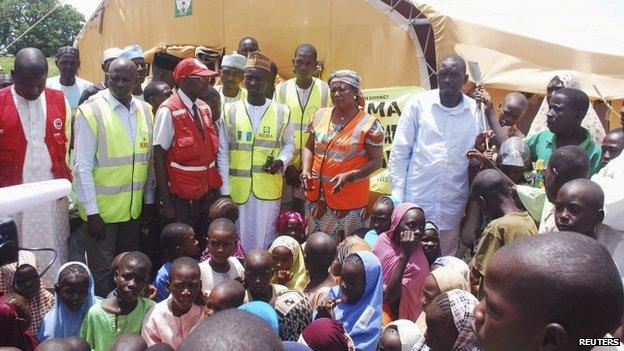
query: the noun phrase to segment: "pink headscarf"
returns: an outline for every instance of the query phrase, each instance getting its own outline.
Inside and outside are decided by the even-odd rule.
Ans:
[[[288,221],[292,219],[296,221],[304,228],[305,224],[303,217],[298,212],[294,211],[283,211],[279,216],[276,224],[278,235],[284,230],[286,229],[288,222]]]
[[[399,318],[413,321],[417,320],[422,311],[421,303],[423,282],[430,272],[427,259],[421,246],[420,245],[414,249],[405,269],[402,280],[402,288],[399,307]],[[392,239],[393,233],[406,213],[410,210],[415,208],[423,210],[420,206],[412,203],[401,203],[395,207],[391,219],[391,225],[389,230],[380,236],[372,252],[380,259],[382,267],[384,284],[387,284],[392,274],[397,267],[401,250],[399,246],[394,244]]]

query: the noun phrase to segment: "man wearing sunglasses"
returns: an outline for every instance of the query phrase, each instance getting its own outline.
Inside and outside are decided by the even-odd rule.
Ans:
[[[218,146],[218,139],[212,123],[211,111],[207,104],[200,99],[208,88],[210,79],[218,74],[210,69],[196,58],[186,58],[177,65],[172,75],[178,88],[176,92],[164,102],[158,110],[155,119],[154,144],[154,158],[157,183],[163,207],[163,218],[169,222],[183,222],[193,227],[196,237],[201,244],[205,243],[204,237],[208,230],[206,214],[216,196],[216,192],[222,184],[221,178],[216,168],[216,158]]]

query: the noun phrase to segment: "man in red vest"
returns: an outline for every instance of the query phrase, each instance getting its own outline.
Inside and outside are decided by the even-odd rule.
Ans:
[[[11,73],[15,84],[0,90],[0,187],[10,186],[59,178],[72,179],[72,174],[66,162],[66,158],[71,121],[71,111],[62,91],[45,88],[48,68],[44,54],[36,48],[25,48],[16,53],[14,69]],[[48,247],[56,249],[60,256],[50,272],[56,272],[59,265],[67,261],[67,240],[69,233],[69,219],[67,199],[50,203],[46,203],[24,211],[13,217],[19,229],[19,242],[21,247]],[[53,273],[44,282],[52,284]]]
[[[203,63],[193,58],[187,58],[178,63],[173,73],[173,77],[178,87],[177,91],[161,105],[155,117],[154,140],[154,158],[157,183],[163,206],[163,218],[167,221],[175,221],[189,224],[194,228],[195,234],[202,247],[207,230],[207,213],[222,183],[215,161],[218,148],[218,139],[212,123],[211,111],[207,104],[200,99],[207,90],[210,78],[218,74],[208,69]]]

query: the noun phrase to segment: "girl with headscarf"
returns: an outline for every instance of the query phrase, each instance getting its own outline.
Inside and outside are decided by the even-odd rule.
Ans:
[[[476,336],[472,330],[471,326],[474,319],[473,311],[478,302],[476,298],[468,292],[457,289],[445,293],[438,296],[427,308],[427,323],[429,330],[425,336],[415,346],[413,350],[418,351],[439,350],[462,351],[480,351]],[[449,324],[445,321],[453,321]],[[430,336],[435,335],[435,338]]]
[[[464,278],[468,283],[470,280],[470,269],[467,263],[460,259],[456,257],[452,256],[444,256],[435,260],[432,266],[432,270],[435,270],[440,267],[448,267],[460,272]]]
[[[261,301],[252,301],[242,305],[237,309],[241,310],[246,311],[257,316],[268,324],[269,324],[276,334],[279,334],[279,327],[278,316],[275,310],[272,306],[265,302]]]
[[[6,294],[0,293],[0,346],[7,347],[15,347],[23,351],[34,351],[39,344],[29,329],[29,318],[28,313],[27,300],[21,296],[14,293]]]
[[[303,291],[309,281],[309,277],[304,262],[303,253],[299,244],[293,237],[287,236],[278,236],[273,242],[269,250],[273,257],[274,266],[274,274],[270,283],[284,285],[289,289]]]
[[[331,318],[317,318],[304,330],[299,339],[299,342],[308,346],[314,351],[355,351],[355,347],[352,340],[346,333],[341,323]]]
[[[34,335],[38,335],[39,327],[44,317],[52,308],[54,304],[54,296],[48,291],[44,287],[41,281],[39,273],[36,267],[29,264],[21,264],[17,268],[13,277],[12,287],[12,291],[26,298],[28,302],[28,310],[31,320],[29,329]]]
[[[439,295],[452,290],[459,289],[470,293],[470,286],[468,281],[461,271],[451,267],[440,267],[433,270],[426,278],[423,284],[423,296],[421,302],[423,312],[431,302]],[[424,311],[419,317],[416,323],[420,331],[424,333],[427,328],[425,320],[426,316]]]
[[[379,259],[382,265],[385,288],[384,295],[384,319],[389,322],[398,318],[416,321],[422,310],[421,302],[423,282],[429,273],[429,265],[419,240],[423,236],[425,223],[425,214],[419,206],[411,203],[402,203],[397,206],[392,215],[392,222],[389,230],[379,237],[373,252]]]
[[[388,350],[395,350],[399,349],[402,351],[411,351],[413,346],[424,336],[422,334],[416,326],[414,322],[404,319],[400,319],[387,324],[381,334],[379,349]]]
[[[577,74],[573,72],[564,72],[553,77],[547,86],[547,92],[538,111],[531,124],[527,137],[537,134],[547,129],[547,114],[549,109],[548,105],[548,101],[552,93],[562,88],[566,88],[581,89],[580,80]],[[581,124],[582,127],[588,130],[593,140],[597,145],[601,145],[606,133],[604,128],[600,120],[593,107],[590,102],[589,108]]]
[[[344,329],[353,341],[357,350],[366,351],[372,351],[376,350],[380,335],[382,324],[383,286],[381,264],[375,255],[367,251],[358,251],[348,255],[342,268],[342,285],[332,287],[329,292],[326,303],[319,306],[317,317],[324,317],[334,315],[335,319],[343,324]]]
[[[401,202],[398,199],[392,196],[382,195],[377,200],[371,209],[370,220],[370,230],[364,235],[364,240],[373,248],[379,236],[385,232],[390,228],[393,209]]]
[[[99,301],[94,292],[94,282],[92,274],[86,265],[80,262],[68,262],[60,267],[56,277],[55,291],[57,296],[54,308],[47,313],[39,328],[38,336],[38,340],[42,342],[48,339],[57,338],[65,338],[79,335],[81,324],[90,307]]]
[[[279,334],[282,341],[297,341],[302,332],[311,322],[313,311],[310,303],[306,295],[299,291],[290,290],[281,293],[276,297],[275,307],[279,320]]]
[[[353,252],[360,251],[370,251],[372,250],[369,244],[363,239],[357,236],[353,235],[348,237],[340,243],[338,244],[336,257],[330,269],[332,275],[339,280],[341,273],[342,267],[347,256]]]
[[[312,118],[307,130],[309,135],[302,153],[302,172],[301,176],[306,198],[306,212],[305,217],[308,222],[306,230],[307,235],[317,231],[325,232],[335,239],[339,237],[339,233],[348,236],[365,227],[366,223],[364,215],[368,203],[370,175],[382,166],[384,131],[382,126],[378,120],[364,111],[364,99],[360,89],[361,81],[360,77],[355,71],[341,70],[331,74],[328,81],[331,97],[334,107],[319,109]]]
[[[295,238],[302,245],[305,241],[305,222],[301,214],[295,211],[283,211],[278,218],[277,223],[277,230],[278,234],[283,236],[287,235]]]

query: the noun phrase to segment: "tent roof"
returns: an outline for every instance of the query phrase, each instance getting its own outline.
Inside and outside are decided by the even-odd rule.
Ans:
[[[438,60],[446,54],[456,52],[470,61],[479,62],[485,85],[497,88],[543,93],[547,82],[559,72],[570,69],[579,73],[583,90],[592,97],[599,97],[591,85],[596,85],[607,99],[624,98],[624,37],[621,30],[624,19],[624,0],[536,0],[514,1],[486,0],[410,0],[429,20],[433,26]]]

